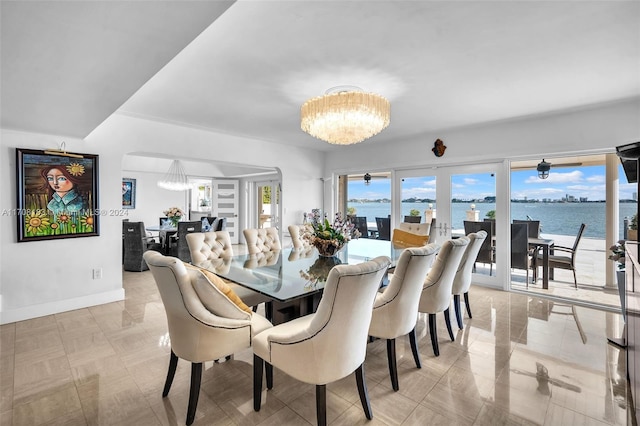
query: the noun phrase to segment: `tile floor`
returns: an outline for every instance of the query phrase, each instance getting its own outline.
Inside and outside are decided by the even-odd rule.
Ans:
[[[389,381],[384,340],[369,343],[365,371],[374,417],[370,423],[364,418],[353,375],[328,386],[328,417],[330,425],[451,425],[518,425],[522,424],[567,425],[626,424],[626,374],[625,353],[606,343],[606,335],[619,335],[622,328],[620,314],[562,304],[525,295],[472,287],[470,294],[474,316],[457,335],[455,343],[448,340],[441,314],[437,317],[441,356],[434,358],[430,343],[426,316],[420,315],[417,327],[423,369],[415,369],[407,338],[397,343],[400,377],[400,392],[393,392]],[[126,297],[123,301],[0,326],[0,425],[184,425],[189,387],[190,365],[181,360],[170,395],[163,400],[161,394],[169,359],[169,341],[163,307],[150,272],[124,274]],[[233,361],[205,364],[195,425],[315,425],[314,387],[289,378],[276,370],[274,389],[265,393],[262,410],[257,414],[252,407],[252,350],[236,353]]]

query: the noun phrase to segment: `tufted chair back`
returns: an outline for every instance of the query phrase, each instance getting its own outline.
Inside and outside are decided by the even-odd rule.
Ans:
[[[186,234],[186,238],[193,264],[199,265],[212,260],[223,258],[230,258],[234,255],[230,237],[228,231],[212,231],[206,232]]]
[[[415,234],[422,235],[429,235],[430,231],[431,223],[417,223],[401,222],[398,227],[401,230]]]
[[[310,245],[309,241],[302,237],[306,228],[305,225],[289,225],[288,228],[292,240],[293,248],[297,250],[311,246]]]
[[[278,229],[273,227],[267,228],[258,228],[260,229],[252,228],[244,229],[243,233],[246,241],[248,253],[250,254],[254,254],[278,250],[282,249],[279,237]]]

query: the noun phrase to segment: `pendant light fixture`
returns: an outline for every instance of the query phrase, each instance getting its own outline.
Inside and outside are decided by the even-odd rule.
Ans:
[[[158,186],[164,189],[175,191],[184,191],[190,188],[187,176],[179,160],[173,160],[169,169],[162,179],[157,182]]]

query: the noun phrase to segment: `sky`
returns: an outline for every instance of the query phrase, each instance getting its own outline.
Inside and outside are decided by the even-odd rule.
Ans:
[[[577,198],[586,197],[588,201],[597,201],[605,199],[605,166],[593,166],[558,168],[553,166],[547,179],[539,179],[535,170],[515,171],[511,173],[511,199],[543,199],[560,200],[568,194]],[[480,199],[486,196],[495,196],[495,178],[489,173],[455,175],[452,179],[452,198],[469,199]],[[349,182],[349,198],[364,199],[373,199],[390,198],[391,179],[374,178],[368,187],[358,180]],[[405,178],[403,182],[403,191],[402,198],[430,198],[435,199],[436,178],[433,176],[418,178]],[[637,191],[637,184],[628,184],[622,166],[619,166],[619,199],[633,199],[633,193]]]

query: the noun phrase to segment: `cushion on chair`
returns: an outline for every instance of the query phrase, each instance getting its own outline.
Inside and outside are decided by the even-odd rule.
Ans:
[[[418,247],[423,246],[427,244],[429,239],[429,234],[424,234],[422,235],[410,232],[408,232],[398,228],[394,228],[393,233],[392,240],[394,247],[406,248],[409,247]]]
[[[201,272],[202,279],[193,280],[192,285],[205,306],[213,313],[220,316],[231,318],[243,319],[245,317],[238,318],[237,312],[233,309],[228,309],[229,305],[220,298],[218,294],[224,295],[227,301],[232,302],[235,307],[250,314],[251,310],[242,300],[220,277],[209,271],[185,264],[186,268]],[[218,292],[213,291],[214,289]]]

